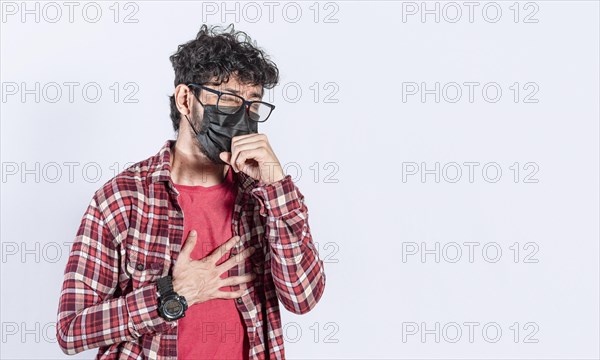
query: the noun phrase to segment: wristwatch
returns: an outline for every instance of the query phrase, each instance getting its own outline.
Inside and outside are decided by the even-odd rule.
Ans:
[[[170,275],[157,279],[158,303],[158,312],[161,317],[168,321],[171,321],[179,319],[185,316],[185,311],[187,310],[188,306],[187,302],[184,296],[179,296],[173,289],[172,278]]]

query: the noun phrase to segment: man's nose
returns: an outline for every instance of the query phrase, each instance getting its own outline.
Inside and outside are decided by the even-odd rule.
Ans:
[[[251,133],[252,133],[252,131],[250,127],[250,120],[251,122],[249,111],[249,105],[245,104],[244,105],[245,111],[245,115],[244,117],[247,127],[248,132]]]

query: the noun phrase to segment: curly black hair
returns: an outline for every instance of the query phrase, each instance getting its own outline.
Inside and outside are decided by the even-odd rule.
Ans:
[[[206,83],[216,76],[218,84],[228,81],[230,75],[235,76],[240,83],[251,85],[261,85],[265,88],[270,89],[277,85],[279,81],[279,71],[275,63],[271,61],[262,49],[258,47],[248,34],[242,31],[235,31],[233,23],[224,29],[220,26],[208,26],[203,23],[195,39],[180,45],[175,53],[169,57],[174,69],[175,75],[174,85],[193,83]],[[174,95],[170,95],[170,115],[174,130],[178,132],[181,118],[179,110],[177,109]]]

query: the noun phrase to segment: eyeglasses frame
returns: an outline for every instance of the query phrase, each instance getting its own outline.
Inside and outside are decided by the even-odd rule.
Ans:
[[[250,106],[254,103],[259,103],[263,104],[271,109],[267,117],[263,120],[258,121],[253,119],[249,116],[249,119],[252,121],[261,123],[265,122],[269,118],[276,106],[272,104],[262,101],[258,100],[254,100],[250,101],[236,94],[221,91],[204,86],[203,84],[190,83],[186,86],[191,87],[200,88],[215,94],[218,95],[216,104],[220,103],[219,102],[220,98],[223,94],[237,97],[241,99],[243,103],[242,107],[245,107],[245,111],[250,115],[249,112]],[[204,107],[205,105],[198,97],[195,92],[191,91],[197,99]],[[217,109],[220,113],[229,115],[231,114],[220,111],[217,105]]]

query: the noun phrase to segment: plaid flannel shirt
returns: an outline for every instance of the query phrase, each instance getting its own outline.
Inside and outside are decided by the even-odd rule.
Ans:
[[[167,140],[158,154],[132,165],[107,182],[96,191],[83,217],[70,251],[59,301],[56,332],[58,343],[65,354],[72,354],[98,347],[97,359],[177,359],[177,321],[166,321],[158,315],[155,280],[170,273],[182,247],[184,223],[183,212],[177,201],[178,192],[173,184],[170,173],[173,140]],[[232,231],[242,239],[231,251],[231,257],[251,246],[257,250],[243,263],[230,269],[227,275],[234,276],[254,271],[258,276],[249,283],[232,286],[232,290],[245,289],[244,294],[235,302],[246,324],[250,345],[249,359],[285,359],[284,344],[279,306],[279,300],[286,309],[296,314],[303,314],[313,309],[323,294],[325,283],[324,267],[312,240],[304,197],[289,176],[267,185],[240,172],[234,174],[239,189],[233,210]]]

